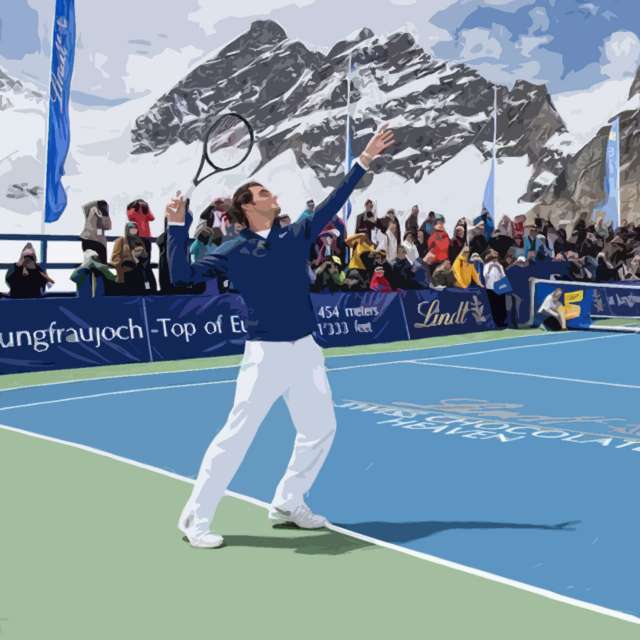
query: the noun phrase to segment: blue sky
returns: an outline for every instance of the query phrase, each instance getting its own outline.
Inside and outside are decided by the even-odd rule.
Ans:
[[[640,48],[637,36],[640,31],[640,1],[632,0],[515,0],[492,6],[481,3],[474,7],[468,3],[457,3],[435,15],[431,22],[451,32],[452,40],[435,45],[434,51],[443,57],[460,57],[472,64],[502,66],[505,72],[516,70],[527,65],[540,67],[539,76],[556,91],[580,88],[606,78],[624,75],[638,67]]]
[[[156,0],[76,0],[78,43],[73,84],[76,102],[109,104],[146,94],[161,94],[183,77],[190,69],[247,29],[254,19],[274,18],[292,38],[301,39],[308,47],[327,51],[333,44],[365,26],[382,35],[403,29],[412,32],[420,44],[440,58],[468,63],[492,81],[511,85],[520,78],[548,85],[552,93],[588,88],[606,79],[633,77],[640,61],[640,0],[399,0],[368,0],[366,5],[335,0],[235,0],[231,5],[215,0],[182,0],[178,3],[160,3]],[[47,85],[52,14],[55,0],[0,0],[0,65],[19,78],[32,79],[43,88]]]
[[[0,23],[0,55],[8,58],[19,59],[30,53],[37,53],[40,49],[40,39],[38,35],[38,12],[29,6],[25,0],[1,0]]]

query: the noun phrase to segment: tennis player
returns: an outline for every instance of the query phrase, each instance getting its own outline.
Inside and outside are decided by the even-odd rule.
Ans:
[[[230,215],[245,226],[238,237],[223,244],[213,253],[192,264],[187,261],[188,230],[185,225],[185,200],[181,197],[174,198],[166,208],[168,223],[168,248],[171,278],[174,285],[202,282],[209,277],[227,276],[241,293],[248,311],[247,338],[236,384],[234,404],[223,427],[210,444],[204,456],[192,493],[179,518],[178,526],[193,547],[212,548],[223,545],[223,538],[211,531],[211,524],[217,507],[268,411],[280,395],[284,397],[297,433],[291,459],[272,500],[269,517],[276,524],[292,524],[307,530],[324,527],[327,519],[313,513],[304,501],[329,452],[335,433],[336,423],[331,392],[325,369],[323,352],[312,337],[316,322],[310,298],[307,261],[311,247],[323,228],[341,209],[373,160],[394,144],[394,133],[385,127],[374,135],[342,183],[309,217],[284,227],[280,227],[278,198],[260,183],[248,182],[234,193]]]

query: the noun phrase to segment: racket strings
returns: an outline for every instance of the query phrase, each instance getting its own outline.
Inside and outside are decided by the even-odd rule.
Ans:
[[[220,118],[207,133],[205,144],[206,153],[210,164],[219,169],[229,169],[242,163],[249,154],[253,143],[253,136],[251,130],[244,120],[234,115],[227,115]]]

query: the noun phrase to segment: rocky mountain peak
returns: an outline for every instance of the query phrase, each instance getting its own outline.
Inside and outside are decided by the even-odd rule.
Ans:
[[[324,186],[336,184],[343,172],[344,129],[347,88],[346,55],[349,50],[360,78],[352,87],[353,152],[359,154],[371,133],[383,120],[391,123],[404,147],[386,161],[386,169],[416,183],[472,144],[488,157],[492,138],[493,84],[463,64],[450,64],[433,58],[416,43],[412,35],[402,31],[379,37],[365,27],[353,37],[337,43],[327,55],[307,49],[302,42],[288,40],[283,29],[271,21],[259,21],[216,56],[194,70],[137,119],[132,131],[133,153],[159,153],[179,142],[189,143],[201,138],[209,122],[222,112],[232,110],[245,115],[254,127],[262,160],[256,170],[285,151],[292,150],[300,167],[311,167]],[[545,150],[547,138],[566,129],[544,86],[521,81],[510,91],[501,86],[499,96],[499,156],[527,156],[535,172],[552,171],[556,174],[562,169],[560,154]]]

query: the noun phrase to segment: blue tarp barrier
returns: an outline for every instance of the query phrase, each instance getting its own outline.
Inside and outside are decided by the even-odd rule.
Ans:
[[[218,296],[199,295],[95,298],[48,298],[33,300],[3,299],[0,303],[0,370],[2,374],[113,364],[133,363],[236,354],[244,350],[246,309],[240,295],[226,294]],[[311,298],[317,318],[316,340],[323,348],[378,343],[490,329],[494,327],[485,291],[480,289],[460,290],[449,289],[386,293],[373,292],[312,294]]]

